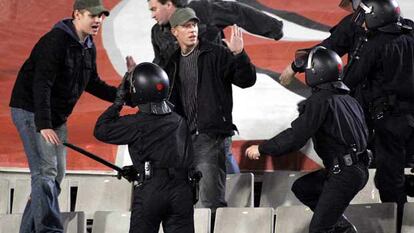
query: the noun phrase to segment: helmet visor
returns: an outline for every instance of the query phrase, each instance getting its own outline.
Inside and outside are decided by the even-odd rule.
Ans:
[[[368,6],[361,2],[360,2],[357,9],[355,11],[353,15],[352,21],[359,26],[362,26],[365,21],[366,15],[368,14],[372,14],[373,10],[373,8],[372,6]]]
[[[311,49],[300,49],[296,51],[295,56],[294,64],[300,71],[304,71],[306,68],[309,55]]]

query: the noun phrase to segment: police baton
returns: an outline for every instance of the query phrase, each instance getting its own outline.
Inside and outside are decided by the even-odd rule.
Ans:
[[[123,172],[123,169],[117,166],[116,165],[105,160],[100,157],[85,150],[72,144],[67,142],[63,142],[63,145],[84,155],[104,165],[117,171],[121,173]]]

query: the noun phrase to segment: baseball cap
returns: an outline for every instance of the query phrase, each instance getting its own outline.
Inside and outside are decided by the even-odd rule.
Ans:
[[[191,20],[195,20],[198,22],[200,21],[198,17],[196,15],[193,9],[187,7],[185,8],[179,8],[174,12],[169,21],[171,26],[171,27],[175,27],[179,25],[182,25],[186,23]]]
[[[103,13],[105,16],[109,16],[109,10],[106,9],[103,5],[102,0],[75,0],[74,5],[74,10],[81,10],[85,9],[89,11],[93,15],[99,15]]]

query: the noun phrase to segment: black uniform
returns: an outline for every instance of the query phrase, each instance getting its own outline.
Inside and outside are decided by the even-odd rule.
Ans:
[[[326,89],[314,88],[313,93],[307,100],[299,105],[299,117],[292,122],[291,127],[269,140],[262,143],[259,147],[260,154],[281,155],[298,150],[312,137],[315,150],[323,161],[325,168],[304,176],[295,181],[292,190],[298,199],[315,212],[310,225],[310,233],[317,232],[327,232],[340,226],[344,222],[341,216],[353,198],[365,185],[368,179],[368,172],[367,167],[362,158],[362,152],[366,151],[368,133],[364,118],[362,109],[356,100],[342,91],[329,87],[329,83],[324,85]]]
[[[388,33],[376,31],[371,35],[361,55],[361,59],[350,72],[348,83],[352,86],[362,86],[362,92],[368,103],[370,114],[374,122],[375,140],[376,165],[377,169],[375,178],[376,186],[379,190],[382,202],[396,202],[398,205],[398,214],[399,226],[401,226],[403,206],[407,200],[404,185],[405,178],[404,171],[406,160],[411,158],[412,154],[408,151],[410,145],[414,143],[414,42],[414,36],[412,32],[404,32],[400,30]]]
[[[133,166],[138,170],[140,174],[144,174],[144,162],[149,161],[152,165],[152,178],[146,177],[141,184],[135,187],[131,218],[130,233],[158,233],[160,221],[163,225],[164,233],[194,233],[193,214],[193,195],[191,187],[188,181],[188,172],[192,165],[193,157],[193,150],[191,140],[186,121],[177,114],[173,112],[163,115],[154,115],[142,112],[133,115],[119,116],[120,106],[112,105],[99,117],[95,127],[95,137],[102,141],[113,144],[128,144]]]

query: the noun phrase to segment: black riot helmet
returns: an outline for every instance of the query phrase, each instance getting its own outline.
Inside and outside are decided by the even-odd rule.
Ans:
[[[362,0],[358,8],[354,14],[354,18],[362,18],[365,20],[354,20],[357,24],[361,24],[365,21],[367,29],[377,29],[384,26],[398,22],[400,17],[400,8],[396,0]]]
[[[149,103],[156,103],[164,101],[167,97],[169,90],[169,81],[168,76],[164,70],[160,67],[153,63],[145,62],[137,65],[131,73],[129,78],[131,98],[132,104],[137,105]]]
[[[343,71],[341,58],[334,52],[322,46],[317,46],[310,51],[307,57],[307,62],[305,70],[305,80],[307,85],[311,87],[315,87],[321,84],[342,81]]]

